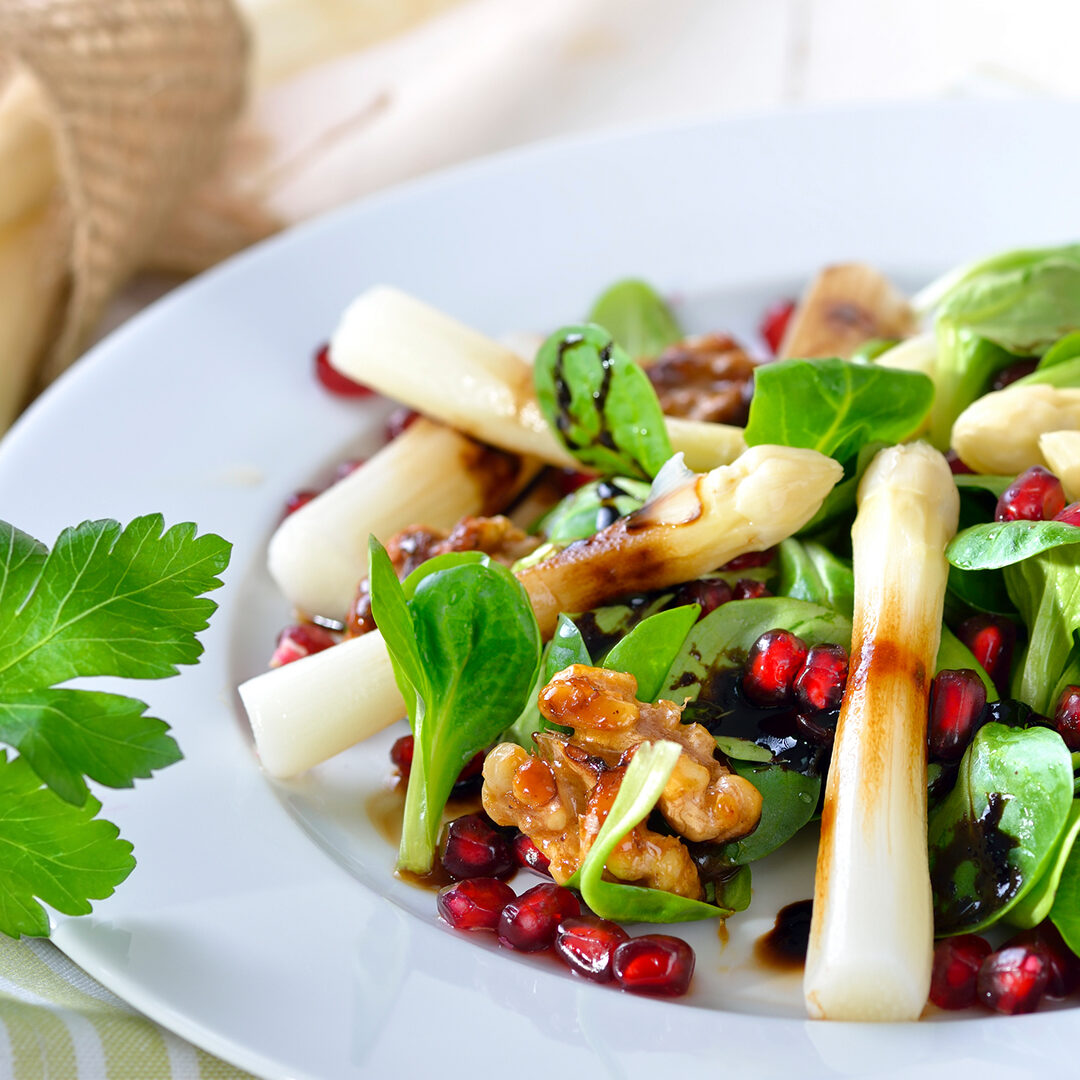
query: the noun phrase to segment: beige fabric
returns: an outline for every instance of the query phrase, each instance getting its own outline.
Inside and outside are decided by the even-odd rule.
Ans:
[[[45,383],[73,358],[116,287],[137,267],[182,197],[212,167],[244,99],[247,46],[244,28],[228,0],[0,0],[0,54],[7,65],[29,71],[43,89],[54,127],[68,224],[56,243],[68,269],[69,283],[58,317],[53,347],[40,372]]]

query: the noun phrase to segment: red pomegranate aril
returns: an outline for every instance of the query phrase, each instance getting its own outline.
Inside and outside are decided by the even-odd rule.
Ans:
[[[1080,502],[1075,502],[1068,505],[1054,516],[1053,520],[1067,524],[1080,527]]]
[[[979,718],[986,703],[986,689],[979,675],[970,669],[940,671],[932,682],[929,709],[928,741],[931,757],[944,761],[959,760],[974,735]]]
[[[297,624],[284,628],[279,635],[269,664],[271,668],[279,667],[334,646],[336,641],[329,631],[315,624]]]
[[[776,548],[769,548],[762,551],[748,552],[738,556],[721,566],[718,570],[726,572],[764,567],[771,563],[776,553]]]
[[[559,487],[563,495],[568,495],[597,478],[591,474],[564,469],[559,472],[557,476]]]
[[[610,981],[612,977],[612,961],[615,950],[630,938],[626,931],[614,922],[590,916],[566,919],[559,925],[554,942],[555,953],[574,971],[589,979],[600,982]]]
[[[991,390],[995,391],[1003,389],[1022,378],[1032,373],[1038,365],[1038,357],[1020,360],[1007,366],[996,374],[991,383]]]
[[[356,382],[335,369],[330,362],[330,352],[329,345],[324,344],[317,351],[315,355],[315,368],[317,379],[324,388],[336,396],[348,398],[359,398],[371,396],[375,392],[370,388]]]
[[[762,318],[759,329],[761,335],[774,355],[778,353],[785,333],[796,306],[793,300],[785,300],[775,303],[769,307]]]
[[[675,606],[698,604],[701,608],[699,619],[704,618],[717,608],[733,599],[733,589],[724,579],[702,579],[684,585],[679,591],[675,599]]]
[[[580,916],[580,903],[571,891],[553,883],[545,883],[533,887],[506,905],[501,914],[498,926],[499,943],[516,950],[529,952],[545,950],[552,945],[559,926],[563,920]]]
[[[1060,480],[1043,466],[1033,466],[1024,472],[1006,489],[998,500],[995,516],[995,521],[1004,522],[1018,520],[1050,520],[1065,508],[1065,496]]]
[[[984,938],[971,934],[965,934],[939,941],[935,946],[929,997],[931,1002],[943,1009],[954,1010],[972,1007],[977,1001],[977,978],[982,963],[992,952],[991,946]]]
[[[1054,716],[1054,726],[1065,742],[1071,752],[1080,751],[1080,686],[1068,685],[1064,690],[1057,705]]]
[[[1069,997],[1080,985],[1080,960],[1069,948],[1054,925],[1047,920],[1033,928],[1020,931],[1006,942],[1004,947],[1024,946],[1041,951],[1047,960],[1049,970],[1046,996],[1057,999]]]
[[[284,508],[284,516],[287,517],[309,503],[317,497],[320,493],[312,490],[302,490],[294,493],[287,499]]]
[[[1000,693],[1004,693],[1008,686],[1016,635],[1015,625],[1009,620],[988,615],[975,615],[963,621],[957,629],[957,636],[971,651],[980,665],[990,677]]]
[[[399,737],[392,745],[389,756],[392,763],[399,771],[402,777],[407,779],[411,770],[414,753],[414,737],[410,734]]]
[[[983,962],[977,975],[977,1000],[991,1010],[1010,1015],[1032,1012],[1036,1009],[1046,990],[1049,979],[1049,964],[1042,951],[1023,946],[1013,946],[990,954]]]
[[[809,715],[800,713],[795,716],[794,724],[801,738],[815,745],[824,746],[829,746],[835,741],[835,727],[838,710],[828,711],[822,711]]]
[[[763,582],[752,579],[738,579],[733,591],[733,599],[739,600],[754,599],[768,597],[773,595]]]
[[[515,898],[513,890],[504,881],[489,877],[478,877],[457,882],[441,889],[437,895],[437,908],[440,916],[454,929],[465,930],[496,930],[500,916],[505,906]]]
[[[392,412],[386,422],[385,431],[387,441],[393,441],[411,426],[419,417],[419,412],[405,407],[400,407]]]
[[[951,472],[955,475],[962,475],[971,474],[975,471],[961,460],[955,450],[949,449],[945,456]]]
[[[774,629],[762,634],[751,647],[742,678],[743,691],[751,702],[762,706],[782,704],[790,698],[794,679],[806,661],[808,650],[806,643],[788,630]]]
[[[679,996],[686,993],[694,971],[695,955],[692,948],[684,940],[668,935],[645,935],[622,943],[615,951],[612,964],[614,980],[624,989],[637,993],[665,996]]]
[[[546,857],[529,837],[524,834],[520,833],[514,839],[512,845],[516,861],[520,867],[531,869],[539,873],[549,875],[550,860]]]
[[[835,644],[815,645],[809,651],[805,662],[795,679],[794,688],[797,701],[811,709],[820,711],[837,708],[842,700],[848,674],[848,656],[843,647]]]
[[[511,873],[515,868],[514,856],[507,838],[482,814],[469,814],[451,821],[446,828],[441,860],[443,866],[450,875],[458,880],[479,877],[502,877]]]

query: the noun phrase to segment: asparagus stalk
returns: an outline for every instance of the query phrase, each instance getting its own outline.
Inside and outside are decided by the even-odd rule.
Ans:
[[[269,543],[268,562],[270,573],[286,597],[302,612],[344,620],[359,581],[367,574],[369,534],[384,542],[394,533],[416,523],[448,529],[466,515],[494,512],[503,508],[537,470],[536,464],[496,452],[445,426],[421,419],[352,473],[283,521]]]
[[[583,611],[627,591],[655,589],[693,579],[744,552],[765,549],[797,530],[811,518],[843,471],[837,463],[812,450],[759,446],[747,451],[734,465],[721,467],[704,476],[690,474],[671,483],[663,473],[657,480],[658,495],[634,515],[520,573],[545,638],[553,632],[559,610]],[[294,775],[397,721],[404,713],[381,635],[374,632],[255,677],[240,687],[263,765],[275,777]]]
[[[1038,444],[1040,452],[1047,466],[1061,481],[1067,497],[1071,501],[1080,500],[1080,430],[1048,432],[1040,436]]]
[[[531,367],[510,349],[394,288],[379,286],[366,291],[347,309],[331,343],[331,363],[346,375],[489,444],[565,467],[580,467],[553,436],[535,397]],[[734,460],[746,447],[740,427],[671,419],[666,422],[674,450],[684,452],[689,467],[703,471]]]
[[[927,852],[926,737],[928,695],[938,647],[948,567],[943,552],[957,525],[960,501],[944,456],[921,442],[885,449],[876,456],[860,485],[857,517],[852,531],[855,584],[851,673],[843,699],[824,804],[804,991],[808,1011],[815,1018],[876,1021],[917,1019],[927,1000],[932,962],[933,916]]]
[[[1040,436],[1051,432],[1080,430],[1080,389],[1055,387],[1047,384],[1013,385],[985,395],[974,402],[958,417],[953,426],[951,442],[959,457],[976,472],[1006,475],[1020,472],[1034,465],[1046,464],[1040,448]]]

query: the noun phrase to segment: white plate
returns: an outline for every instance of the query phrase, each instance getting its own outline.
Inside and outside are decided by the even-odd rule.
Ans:
[[[228,536],[236,547],[202,664],[176,680],[133,688],[174,724],[187,759],[133,792],[104,792],[105,811],[134,843],[140,866],[118,894],[85,919],[58,919],[54,939],[94,976],[149,1015],[209,1050],[268,1077],[385,1077],[404,1067],[463,1077],[494,1067],[522,1075],[668,1075],[711,1067],[732,1076],[952,1076],[958,1067],[989,1077],[1048,1075],[1070,1063],[1075,1013],[1058,1011],[1015,1019],[971,1018],[890,1027],[812,1024],[796,1017],[797,979],[769,977],[743,962],[753,938],[768,926],[780,901],[809,894],[799,870],[760,873],[755,906],[732,922],[732,943],[722,952],[713,927],[694,927],[700,973],[688,1004],[647,1001],[572,979],[546,960],[518,957],[437,926],[431,898],[391,879],[392,852],[364,814],[364,796],[387,776],[385,736],[288,787],[272,787],[257,769],[233,687],[260,668],[286,612],[262,570],[265,544],[288,493],[330,473],[333,463],[374,444],[379,406],[333,401],[310,378],[309,355],[356,292],[379,280],[398,285],[492,333],[551,327],[581,314],[599,288],[619,276],[639,273],[683,298],[687,324],[749,331],[766,301],[791,290],[824,262],[862,256],[912,282],[966,257],[1013,245],[1060,242],[1080,236],[1080,145],[1073,137],[1080,111],[1067,105],[994,103],[776,116],[546,146],[472,165],[377,197],[267,244],[180,290],[110,338],[29,411],[0,451],[2,515],[49,542],[63,525],[99,515],[125,519],[154,509]]]

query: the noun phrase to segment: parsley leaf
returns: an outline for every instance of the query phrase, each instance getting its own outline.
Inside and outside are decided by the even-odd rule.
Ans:
[[[117,827],[106,821],[94,819],[101,805],[90,796],[79,808],[66,802],[41,785],[24,758],[10,760],[0,750],[0,930],[11,935],[48,936],[49,919],[38,898],[64,914],[79,915],[91,912],[90,900],[107,898],[135,867],[131,844],[119,838]]]

